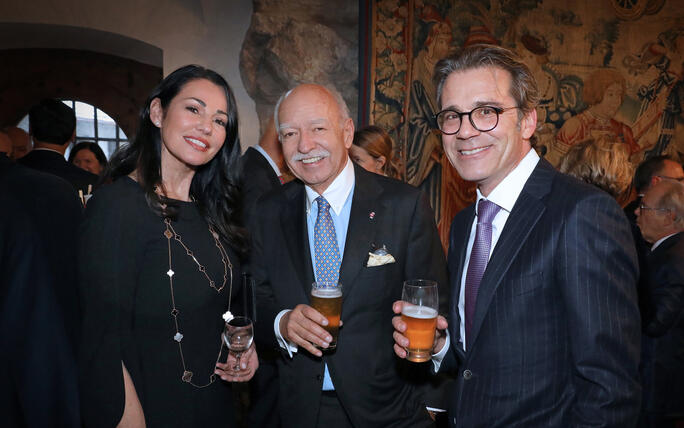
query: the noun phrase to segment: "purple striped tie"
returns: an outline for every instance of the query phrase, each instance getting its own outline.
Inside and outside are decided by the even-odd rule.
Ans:
[[[494,203],[482,198],[478,204],[478,210],[476,234],[469,261],[466,278],[465,299],[465,324],[466,344],[470,346],[470,336],[479,286],[488,262],[492,240],[492,221],[501,208]]]

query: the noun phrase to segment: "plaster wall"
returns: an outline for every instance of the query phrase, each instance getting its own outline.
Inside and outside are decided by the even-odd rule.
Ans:
[[[240,134],[243,148],[257,143],[259,135],[259,125],[253,100],[246,93],[239,72],[239,54],[252,12],[251,0],[90,0],[33,0],[29,2],[17,0],[5,0],[0,3],[0,27],[4,23],[19,23],[64,25],[105,31],[135,39],[157,47],[163,51],[163,71],[165,75],[185,64],[196,63],[213,69],[223,75],[234,90],[240,117]],[[32,40],[31,48],[75,48],[66,40],[53,39],[39,46]],[[0,49],[21,47],[21,40],[2,38],[0,42]],[[145,58],[134,52],[120,54],[145,63]],[[90,48],[103,52],[112,53],[107,46]],[[148,62],[154,65],[154,58]]]

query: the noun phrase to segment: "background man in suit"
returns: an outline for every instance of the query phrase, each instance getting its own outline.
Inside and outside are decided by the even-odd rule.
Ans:
[[[46,99],[29,109],[29,128],[34,144],[34,149],[18,161],[28,167],[58,176],[71,183],[76,191],[82,190],[84,194],[88,194],[88,186],[96,184],[98,177],[95,175],[67,162],[64,156],[65,151],[74,138],[76,125],[76,118],[73,110],[62,102],[54,99]]]
[[[449,412],[452,427],[551,427],[596,426],[626,427],[635,422],[639,407],[638,363],[639,357],[639,317],[636,295],[636,257],[627,221],[620,207],[609,195],[555,171],[547,161],[540,160],[530,143],[536,124],[537,88],[530,70],[507,49],[479,44],[465,49],[457,56],[444,59],[435,67],[440,111],[436,119],[449,160],[463,178],[477,183],[477,203],[457,214],[452,223],[448,262],[451,284],[449,338],[441,336],[435,341],[437,354],[433,361],[441,370],[455,370],[457,377]],[[404,325],[398,317],[394,319],[395,353],[404,357]],[[438,321],[438,328],[447,328],[445,318]],[[401,310],[401,302],[395,303],[395,313]]]
[[[645,282],[646,287],[642,296],[642,316],[643,334],[641,370],[644,393],[640,426],[658,428],[674,427],[677,420],[684,421],[684,184],[673,180],[664,180],[649,188],[635,212],[638,224],[646,241],[653,245],[646,261],[648,274]]]
[[[79,427],[80,421],[75,354],[75,339],[79,316],[75,279],[75,251],[76,223],[80,218],[81,207],[70,185],[60,178],[17,165],[4,154],[0,154],[0,379],[0,409],[5,427]],[[50,219],[62,220],[63,216],[73,218],[73,223],[63,223],[56,228]]]
[[[253,217],[257,200],[264,194],[281,186],[285,181],[284,173],[287,169],[273,119],[271,119],[257,145],[248,148],[241,158],[241,182],[243,194],[243,216],[248,227]],[[275,349],[269,347],[258,350],[259,367],[249,384],[249,393],[250,401],[247,416],[247,426],[254,428],[280,428],[280,419],[277,410],[278,404],[278,382],[276,361],[280,354]]]
[[[397,360],[392,353],[390,302],[400,298],[403,280],[414,278],[433,279],[444,285],[446,278],[445,263],[432,212],[424,195],[407,184],[371,173],[353,165],[347,153],[353,139],[354,126],[345,103],[337,92],[317,85],[305,84],[283,94],[276,107],[275,116],[286,162],[298,179],[265,196],[258,203],[252,228],[254,249],[252,265],[258,293],[257,340],[267,340],[266,345],[279,348],[280,412],[284,427],[420,427],[432,424],[421,402],[421,392],[400,373],[413,364]],[[335,350],[322,352],[317,346],[326,349],[332,339],[323,327],[327,319],[309,305],[311,284],[322,277],[321,267],[329,266],[319,258],[319,222],[334,226],[327,229],[335,235],[326,237],[337,252],[329,259],[336,266],[327,273],[337,276],[343,285],[342,325]],[[368,267],[369,253],[384,246],[395,262]]]
[[[241,181],[244,198],[244,205],[243,214],[247,224],[252,216],[257,201],[262,195],[288,181],[289,172],[284,158],[273,119],[271,119],[257,145],[253,147],[249,147],[241,157],[242,180]]]

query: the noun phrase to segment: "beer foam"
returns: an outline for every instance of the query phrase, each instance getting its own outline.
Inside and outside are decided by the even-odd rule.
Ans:
[[[334,298],[341,297],[342,293],[341,289],[337,288],[322,288],[318,289],[312,289],[311,295],[315,297],[322,298]]]
[[[421,319],[427,319],[436,318],[438,314],[436,310],[432,308],[423,306],[411,305],[405,304],[401,314],[411,317]]]

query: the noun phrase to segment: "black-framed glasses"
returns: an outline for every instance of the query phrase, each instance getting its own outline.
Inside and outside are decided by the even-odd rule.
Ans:
[[[680,182],[684,182],[684,177],[675,177],[660,175],[656,175],[656,177],[658,177],[662,179],[671,180]]]
[[[452,135],[458,133],[461,127],[463,116],[468,116],[471,125],[477,130],[481,132],[485,132],[493,130],[498,124],[499,120],[499,115],[506,111],[519,108],[516,106],[505,108],[490,106],[480,106],[468,112],[461,112],[451,109],[446,109],[441,111],[435,115],[435,120],[438,128],[443,134]]]

